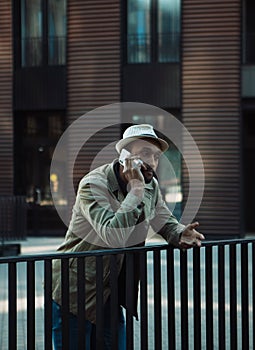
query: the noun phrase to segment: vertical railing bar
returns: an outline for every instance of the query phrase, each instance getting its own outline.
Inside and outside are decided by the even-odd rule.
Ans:
[[[206,247],[206,349],[208,350],[213,349],[213,286],[212,265],[212,248],[213,247],[210,246]]]
[[[168,349],[172,350],[176,349],[176,332],[175,321],[176,323],[175,314],[176,313],[175,306],[175,282],[174,261],[174,249],[170,246],[168,246],[167,253],[167,290],[168,308],[168,312],[167,316],[168,322]]]
[[[231,244],[230,247],[229,263],[230,273],[230,346],[231,350],[236,350],[237,348],[237,296],[236,275],[236,244]]]
[[[249,304],[248,279],[248,247],[247,243],[242,243],[241,246],[241,296],[242,303],[241,301],[242,307],[242,350],[249,349],[249,313],[248,308]]]
[[[8,316],[9,328],[8,332],[9,332],[8,336],[9,340],[9,349],[13,350],[17,349],[17,267],[15,262],[9,262],[8,265],[8,302]]]
[[[200,254],[200,249],[198,249],[194,248],[193,253],[193,299],[194,307],[193,311],[194,323],[194,349],[198,350],[201,349],[201,280],[200,261],[201,263]]]
[[[126,314],[126,349],[129,350],[133,350],[134,348],[134,341],[133,337],[134,333],[133,324],[134,299],[134,253],[126,253],[126,307],[127,305]]]
[[[180,251],[180,262],[181,292],[181,335],[182,333],[181,344],[182,350],[186,350],[189,349],[189,339],[188,318],[188,289],[187,268],[187,251]]]
[[[162,320],[161,299],[161,260],[160,262],[161,256],[160,251],[156,250],[153,251],[154,262],[153,266],[154,276],[154,324],[155,340],[154,338],[155,349],[159,350],[162,349]]]
[[[78,308],[77,312],[78,332],[78,349],[82,350],[86,350],[85,333],[85,258],[81,257],[77,258],[77,304]]]
[[[44,298],[45,302],[44,317],[44,334],[45,350],[51,350],[52,348],[52,261],[51,259],[47,259],[45,260],[44,261]]]
[[[220,245],[219,247],[218,245],[218,327],[219,349],[225,350],[226,346],[226,338],[225,323],[226,325],[225,318],[225,247]]]
[[[110,301],[111,301],[110,305],[111,315],[111,332],[112,338],[111,336],[112,341],[111,348],[113,350],[118,350],[118,322],[119,324],[118,315],[119,302],[118,299],[118,277],[117,260],[117,256],[115,255],[111,255],[110,260],[110,279],[111,297]]]
[[[61,283],[62,305],[62,349],[65,350],[69,349],[69,296],[69,259],[67,258],[62,258],[61,261]]]
[[[252,245],[252,311],[252,315],[253,333],[253,349],[255,346],[255,242],[253,242]]]
[[[104,300],[103,296],[104,292],[103,281],[103,257],[101,256],[96,256],[96,292],[97,290],[96,299],[96,349],[98,350],[102,350],[104,345]]]
[[[35,347],[35,262],[33,261],[28,261],[27,264],[27,349],[29,349],[33,350]]]
[[[145,251],[141,251],[140,254],[140,306],[141,322],[140,320],[141,326],[140,331],[141,341],[141,350],[147,350],[148,348],[148,300],[147,279],[147,255]]]

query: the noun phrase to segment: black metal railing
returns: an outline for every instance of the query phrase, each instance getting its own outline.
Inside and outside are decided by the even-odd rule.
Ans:
[[[229,241],[207,242],[201,247],[186,251],[181,251],[166,245],[76,253],[24,256],[0,259],[0,276],[1,280],[0,299],[1,322],[8,324],[6,344],[2,338],[2,348],[16,350],[21,340],[27,349],[43,349],[51,349],[52,323],[51,319],[52,307],[51,301],[52,279],[52,259],[61,259],[63,342],[63,349],[68,349],[69,339],[68,327],[69,301],[69,267],[70,259],[77,258],[77,292],[80,349],[84,349],[84,339],[83,322],[86,317],[85,301],[84,274],[87,259],[93,256],[96,260],[97,301],[96,306],[97,319],[96,336],[97,341],[96,350],[102,349],[103,319],[103,257],[110,256],[111,316],[111,324],[113,332],[113,349],[117,349],[117,308],[118,290],[116,260],[119,253],[124,254],[126,258],[126,302],[128,306],[133,303],[132,284],[135,268],[140,270],[139,321],[135,321],[130,313],[126,311],[127,349],[232,349],[252,349],[255,345],[255,315],[253,311],[255,302],[255,240],[227,240]],[[21,328],[26,334],[26,339],[21,339]],[[140,264],[135,263],[137,257]],[[44,285],[40,284],[44,278]],[[0,324],[1,330],[5,326]]]

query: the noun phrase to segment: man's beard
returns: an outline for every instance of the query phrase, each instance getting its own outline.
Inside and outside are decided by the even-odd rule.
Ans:
[[[143,164],[146,166],[146,170],[142,168],[141,171],[143,175],[145,183],[148,184],[152,181],[153,177],[157,178],[156,174],[152,168],[146,163]]]

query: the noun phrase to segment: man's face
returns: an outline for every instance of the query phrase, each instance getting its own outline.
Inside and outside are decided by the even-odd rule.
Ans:
[[[159,159],[162,153],[160,149],[155,145],[147,141],[143,140],[139,140],[132,142],[132,143],[129,148],[132,155],[132,156],[136,156],[143,161],[143,165],[141,169],[141,171],[144,177],[146,183],[149,183],[152,179],[157,168],[158,167]]]

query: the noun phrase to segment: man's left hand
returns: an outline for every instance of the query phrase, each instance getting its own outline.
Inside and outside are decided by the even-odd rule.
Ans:
[[[198,246],[199,248],[201,245],[201,241],[205,239],[205,237],[197,231],[196,232],[196,228],[200,225],[199,224],[198,222],[194,222],[194,223],[187,225],[181,235],[179,244],[181,249],[187,249]]]

